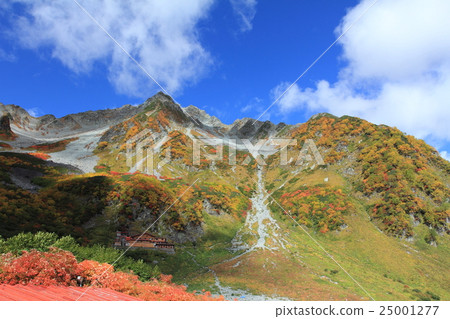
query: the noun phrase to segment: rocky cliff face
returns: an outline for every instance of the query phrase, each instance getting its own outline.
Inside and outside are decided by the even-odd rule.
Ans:
[[[118,123],[135,115],[140,111],[138,107],[126,105],[116,109],[110,109],[94,111],[90,111],[74,114],[67,115],[61,118],[57,118],[52,115],[46,115],[39,117],[33,117],[24,109],[21,106],[0,104],[0,112],[6,113],[10,114],[12,129],[21,132],[28,132],[37,136],[56,137],[62,137],[110,126]]]
[[[203,124],[203,125],[221,129],[226,129],[228,126],[222,123],[217,117],[213,116],[211,116],[204,111],[192,105],[191,105],[187,107],[182,110],[191,117]]]
[[[11,129],[10,122],[10,115],[8,114],[4,114],[6,115],[1,116],[0,121],[0,139],[9,140],[15,139],[17,137],[16,136]]]
[[[217,117],[209,115],[203,110],[191,105],[183,109],[184,112],[201,123],[201,127],[205,127],[213,128],[216,134],[221,134],[224,136],[231,138],[256,140],[254,139],[266,138],[277,135],[282,129],[288,126],[284,123],[275,124],[269,121],[262,122],[249,118],[238,119],[229,125],[222,123]]]
[[[288,127],[293,127],[284,123],[275,124],[269,121],[262,122],[249,118],[243,118],[245,119],[238,120],[231,124],[229,129],[227,133],[230,137],[236,137],[240,139],[252,139],[250,140],[258,139],[262,139],[272,137],[277,135],[283,128]]]

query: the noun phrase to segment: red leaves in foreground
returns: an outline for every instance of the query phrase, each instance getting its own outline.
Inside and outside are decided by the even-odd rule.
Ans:
[[[149,282],[141,282],[136,275],[123,272],[114,272],[114,268],[109,264],[88,260],[78,263],[72,253],[65,251],[51,248],[49,252],[41,252],[34,250],[27,252],[25,250],[21,256],[15,257],[10,253],[0,256],[0,283],[9,284],[24,284],[48,286],[53,285],[61,285],[66,286],[75,285],[75,278],[80,275],[92,286],[111,289],[120,292],[131,295],[143,300],[175,301],[218,300],[223,300],[223,297],[217,298],[213,298],[209,292],[201,295],[187,292],[185,286],[175,284],[171,282],[172,276],[168,275],[162,275],[159,281],[155,279]]]
[[[185,286],[175,284],[171,282],[172,275],[161,275],[159,281],[155,279],[149,282],[143,282],[139,281],[138,276],[122,272],[114,272],[114,268],[110,265],[105,263],[101,264],[99,262],[88,260],[79,263],[79,274],[88,280],[92,286],[107,288],[137,297],[144,300],[173,301],[222,300],[224,298],[213,298],[209,292],[202,295],[187,292]]]
[[[0,282],[6,284],[25,284],[49,286],[50,285],[62,285],[67,286],[75,284],[75,280],[78,265],[76,260],[72,253],[65,251],[50,250],[49,252],[40,252],[36,251],[26,252],[21,256],[16,258],[11,253],[5,254],[0,257]]]

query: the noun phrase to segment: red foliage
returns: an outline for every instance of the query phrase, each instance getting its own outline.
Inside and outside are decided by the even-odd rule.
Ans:
[[[48,160],[51,156],[45,153],[37,152],[31,152],[33,153],[28,153],[28,154],[40,159],[44,160]]]
[[[71,142],[76,140],[79,138],[69,138],[71,139],[62,140],[54,143],[33,145],[28,148],[43,152],[56,152],[65,150],[67,145]]]
[[[344,223],[343,213],[348,210],[352,210],[353,206],[341,189],[316,187],[314,188],[303,188],[281,195],[281,203],[292,213],[288,214],[293,218],[298,220],[309,227],[314,227],[323,234],[331,230],[335,230]]]
[[[6,143],[0,142],[0,148],[11,149],[12,149],[12,146]]]
[[[39,252],[35,250],[28,252],[24,251],[22,255],[17,258],[10,253],[0,256],[0,283],[9,284],[24,284],[48,286],[53,285],[61,285],[68,286],[77,284],[74,279],[78,276],[84,277],[88,284],[92,286],[111,289],[120,292],[134,296],[140,299],[149,301],[153,300],[164,301],[179,301],[186,300],[190,301],[201,300],[223,300],[223,297],[213,298],[209,292],[199,294],[187,292],[185,286],[175,284],[171,282],[172,275],[161,275],[160,280],[155,279],[149,282],[141,282],[138,278],[138,276],[131,273],[119,272],[115,272],[113,266],[108,264],[90,260],[86,260],[78,263],[72,253],[65,251],[51,248],[49,252]]]
[[[136,275],[129,274],[121,272],[114,272],[114,267],[108,264],[90,260],[86,260],[78,264],[78,273],[94,286],[105,288],[109,288],[120,292],[137,296],[137,288],[141,283]]]
[[[186,287],[171,283],[172,275],[161,275],[159,280],[154,280],[150,282],[140,282],[137,275],[121,272],[114,272],[114,268],[108,264],[102,264],[95,261],[86,260],[79,264],[79,274],[84,277],[94,286],[107,288],[134,296],[144,300],[154,300],[165,301],[170,300],[175,301],[188,300],[192,301],[199,300],[223,300],[223,298],[212,298],[210,293],[206,293],[202,295],[187,292]]]
[[[74,256],[69,252],[52,249],[48,252],[40,252],[33,250],[29,252],[24,252],[20,257],[16,258],[10,254],[3,255],[0,259],[0,282],[6,284],[21,284],[42,285],[46,286],[51,285],[70,285],[74,284],[74,278],[76,278],[77,268],[77,262]]]

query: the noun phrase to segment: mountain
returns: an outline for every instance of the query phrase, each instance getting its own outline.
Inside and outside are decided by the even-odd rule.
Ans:
[[[9,237],[21,232],[50,231],[62,236],[71,234],[83,245],[96,244],[111,245],[117,230],[142,231],[150,226],[150,231],[176,243],[176,255],[168,255],[155,251],[139,252],[140,258],[159,265],[162,271],[173,275],[176,282],[188,284],[190,290],[206,289],[227,296],[245,296],[250,299],[341,300],[347,299],[406,300],[449,299],[448,287],[450,218],[450,163],[439,156],[438,152],[424,142],[386,125],[376,125],[359,118],[320,113],[306,122],[295,125],[277,124],[245,118],[228,125],[194,106],[181,107],[169,96],[159,93],[139,105],[73,114],[59,118],[49,115],[35,118],[18,106],[1,104],[0,152],[0,236]]]
[[[13,140],[17,137],[16,136],[12,130],[11,131],[10,118],[9,114],[4,114],[0,119],[0,137],[4,140]]]

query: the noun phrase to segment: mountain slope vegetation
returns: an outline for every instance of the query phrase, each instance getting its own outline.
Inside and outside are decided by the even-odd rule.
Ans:
[[[22,119],[29,117],[15,107],[11,107],[11,129],[17,137],[0,144],[0,235],[6,238],[25,232],[49,231],[62,236],[70,235],[82,246],[96,245],[111,246],[117,230],[140,232],[147,230],[176,242],[176,253],[171,255],[158,251],[130,252],[149,264],[156,263],[163,273],[173,275],[173,282],[187,284],[189,290],[205,289],[230,299],[243,294],[255,299],[284,298],[303,300],[340,300],[347,299],[406,300],[449,299],[447,272],[450,266],[449,244],[450,198],[450,163],[439,156],[438,152],[423,141],[407,135],[397,129],[348,116],[338,117],[328,114],[317,114],[304,124],[288,125],[242,119],[228,126],[193,107],[182,109],[169,96],[159,93],[139,106],[108,110],[109,120],[104,122],[94,114],[72,115],[73,124],[86,135],[53,135],[51,129],[43,138],[41,128],[35,130]],[[53,163],[53,159],[72,160],[83,172],[72,166]],[[282,147],[271,142],[275,139],[290,139],[284,155]],[[198,162],[193,158],[197,141],[202,143]],[[319,163],[310,145],[312,141],[323,161]],[[262,155],[258,158],[248,147],[249,142]],[[86,155],[91,166],[83,165]],[[96,118],[96,126],[89,118]]]

